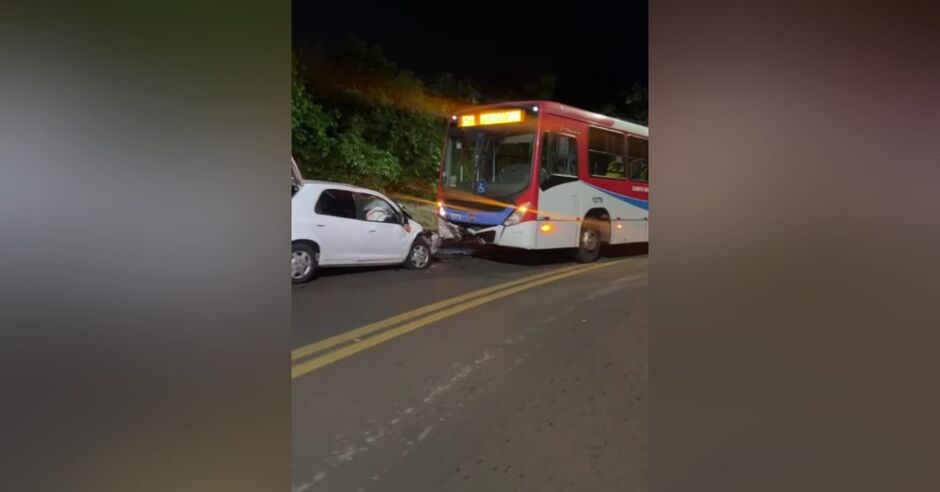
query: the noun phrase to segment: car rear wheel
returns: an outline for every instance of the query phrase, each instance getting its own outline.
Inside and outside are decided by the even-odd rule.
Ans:
[[[423,269],[428,267],[431,263],[432,254],[431,253],[431,246],[429,240],[424,237],[418,237],[414,242],[403,264],[404,267],[410,269]]]
[[[316,274],[318,259],[318,252],[316,248],[309,244],[303,243],[297,243],[292,246],[291,269],[291,278],[292,284],[300,284],[310,281]]]

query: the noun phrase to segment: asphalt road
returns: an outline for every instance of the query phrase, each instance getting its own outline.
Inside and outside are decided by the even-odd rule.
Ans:
[[[311,283],[293,288],[292,420],[293,428],[292,487],[293,491],[647,491],[647,256],[635,250],[618,251],[594,265],[582,266],[552,255],[534,263],[527,257],[482,258],[447,255],[425,272],[390,268],[328,271]],[[406,313],[390,323],[382,321]]]

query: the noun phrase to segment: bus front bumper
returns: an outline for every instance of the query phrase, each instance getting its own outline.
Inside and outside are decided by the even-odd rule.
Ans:
[[[474,241],[483,244],[526,249],[536,249],[537,223],[533,220],[510,226],[499,225],[476,229],[471,229],[451,223],[438,218],[439,225],[438,230],[442,237],[446,239]]]

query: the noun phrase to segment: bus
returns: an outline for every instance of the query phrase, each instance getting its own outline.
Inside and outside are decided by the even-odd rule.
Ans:
[[[578,262],[592,262],[598,258],[602,244],[648,243],[648,198],[649,190],[648,127],[550,101],[516,101],[470,108],[452,115],[448,123],[440,167],[437,202],[439,230],[443,238],[468,238],[487,244],[529,250],[570,248]]]

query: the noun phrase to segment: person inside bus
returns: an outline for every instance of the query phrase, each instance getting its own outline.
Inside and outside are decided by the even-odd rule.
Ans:
[[[615,160],[607,165],[605,177],[615,178],[622,179],[625,177],[624,167],[623,163],[619,160]]]
[[[642,159],[633,159],[630,163],[631,174],[630,179],[637,181],[648,181],[648,166],[646,161]]]
[[[522,164],[517,164],[505,165],[500,168],[498,172],[498,182],[508,182],[512,183],[526,181],[530,171],[530,166],[527,162]]]

